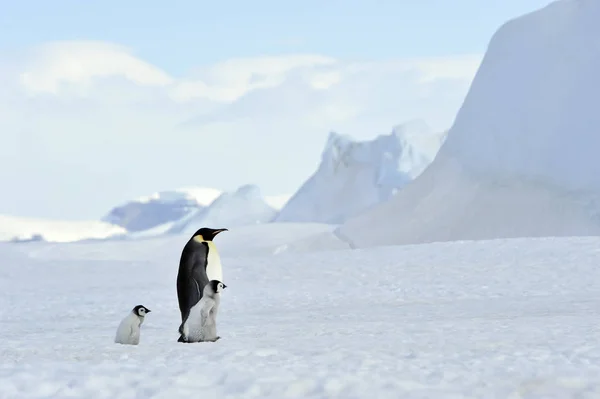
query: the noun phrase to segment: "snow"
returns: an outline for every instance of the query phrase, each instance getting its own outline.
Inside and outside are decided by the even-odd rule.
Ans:
[[[553,238],[444,243],[409,246],[283,254],[245,258],[243,248],[222,257],[228,286],[222,298],[218,322],[220,341],[208,344],[181,344],[176,342],[179,321],[175,285],[178,255],[186,239],[161,247],[156,242],[173,240],[173,236],[125,243],[105,242],[60,244],[34,243],[26,245],[2,244],[0,278],[0,358],[0,398],[170,398],[174,397],[231,398],[551,398],[596,397],[600,392],[600,344],[597,331],[600,302],[597,288],[600,281],[600,238]],[[140,302],[153,309],[143,324],[139,346],[123,346],[111,342],[123,314]],[[64,257],[33,256],[46,248],[59,248]],[[68,256],[82,247],[94,248],[89,258]],[[145,243],[145,250],[137,260],[130,246]]]
[[[267,223],[273,220],[277,214],[277,210],[273,208],[266,202],[259,189],[256,185],[243,185],[234,192],[224,192],[207,207],[199,209],[187,217],[177,221],[169,228],[168,233],[172,234],[177,233],[186,233],[190,234],[202,227],[207,226],[227,226],[227,228],[263,223]]]
[[[396,169],[392,168],[385,171],[388,173],[398,172],[406,176],[411,180],[416,179],[435,158],[446,137],[446,132],[434,132],[423,120],[415,120],[396,126],[393,130],[393,134],[399,142],[401,151],[397,159],[397,165]]]
[[[476,171],[511,176],[526,176],[569,189],[600,189],[600,175],[594,171],[600,166],[596,150],[600,145],[600,135],[594,127],[600,125],[600,117],[595,106],[600,79],[597,72],[600,65],[600,44],[597,39],[600,32],[597,22],[600,17],[600,2],[583,0],[556,2],[541,10],[508,22],[496,32],[465,102],[448,139],[448,151],[460,159],[465,166]]]
[[[184,187],[169,191],[164,191],[156,192],[148,196],[143,196],[136,199],[135,202],[145,203],[156,200],[169,201],[176,201],[182,198],[192,199],[201,206],[208,206],[224,191],[213,188],[203,187],[193,187]]]
[[[274,209],[280,211],[285,205],[289,200],[292,196],[289,194],[281,194],[279,195],[271,195],[265,196],[265,200],[268,205]]]
[[[40,240],[51,242],[70,242],[93,239],[142,239],[173,234],[188,234],[197,230],[199,225],[211,226],[220,225],[231,227],[238,227],[271,222],[288,199],[290,195],[279,195],[263,196],[256,185],[245,185],[232,192],[222,191],[210,188],[198,187],[187,187],[166,191],[161,191],[129,201],[112,209],[101,221],[79,221],[47,220],[0,215],[0,241],[30,242]],[[311,223],[307,227],[310,232]]]
[[[347,221],[337,233],[358,247],[466,239],[485,239],[505,237],[595,235],[600,234],[600,158],[596,155],[600,144],[600,115],[596,108],[597,91],[600,86],[600,43],[597,39],[599,33],[600,1],[556,1],[542,9],[507,22],[494,35],[466,98],[444,143],[434,160],[421,175],[389,201],[366,211]]]
[[[162,191],[130,201],[111,210],[109,214],[103,218],[104,221],[125,227],[128,231],[127,238],[140,238],[187,232],[191,229],[196,230],[197,224],[225,224],[234,227],[250,224],[271,222],[277,213],[289,199],[290,195],[280,195],[262,196],[258,187],[254,185],[245,185],[232,192],[202,187],[187,187],[169,191]]]
[[[219,234],[218,239],[218,245],[220,256],[234,256],[241,253],[246,257],[257,257],[290,253],[301,253],[319,250],[349,249],[349,245],[334,234],[335,226],[331,225],[312,223],[270,223],[257,225],[241,226]],[[79,242],[71,246],[57,245],[33,246],[31,242],[26,245],[13,245],[11,250],[25,254],[31,258],[51,260],[66,259],[72,260],[119,261],[161,261],[165,264],[178,263],[182,244],[190,238],[191,234],[175,234],[160,237],[154,236],[120,240],[105,241],[101,247],[95,241]]]
[[[317,171],[304,183],[283,208],[275,221],[340,223],[390,198],[400,189],[419,175],[433,160],[445,137],[445,133],[433,132],[422,120],[415,120],[395,127],[389,135],[380,135],[373,140],[358,142],[345,135],[330,133]]]
[[[5,215],[0,215],[0,241],[26,241],[39,239],[47,241],[60,242],[70,242],[85,239],[102,239],[125,233],[126,232],[122,227],[99,221],[74,221],[20,217]]]
[[[40,234],[45,240],[62,241],[122,235],[119,241],[0,243],[0,398],[329,398],[567,398],[600,396],[600,336],[597,332],[600,315],[600,222],[598,162],[593,156],[598,146],[594,93],[599,86],[600,46],[596,40],[600,3],[589,0],[564,0],[506,24],[495,35],[463,107],[439,152],[434,148],[444,137],[424,134],[418,125],[401,127],[370,142],[357,143],[345,136],[331,135],[320,168],[282,209],[283,219],[302,219],[328,223],[265,223],[278,212],[254,185],[245,186],[232,193],[225,193],[181,219],[151,228],[171,235],[133,238],[121,227],[102,222],[68,222],[0,216],[0,241]],[[177,344],[179,317],[175,284],[180,253],[189,236],[199,225],[230,228],[216,238],[226,278],[218,319],[219,342],[199,344]],[[139,346],[115,345],[113,338],[122,316],[138,303],[152,308],[141,329]],[[331,224],[362,211],[339,228]]]
[[[189,187],[168,191],[161,191],[129,201],[112,209],[102,220],[111,223],[124,227],[127,231],[142,234],[148,234],[147,230],[152,230],[154,234],[162,232],[161,226],[167,223],[176,221],[189,216],[198,210],[210,205],[223,192],[217,189],[201,187]]]
[[[278,211],[289,198],[289,195],[280,195],[262,196],[258,187],[254,185],[245,185],[232,192],[222,191],[210,188],[198,187],[186,187],[168,191],[160,191],[125,203],[114,208],[100,221],[83,221],[49,220],[0,215],[0,241],[29,242],[41,240],[52,242],[70,242],[94,239],[143,239],[173,234],[188,234],[197,230],[199,225],[237,227],[273,221]],[[308,224],[307,231],[312,232],[312,224]]]

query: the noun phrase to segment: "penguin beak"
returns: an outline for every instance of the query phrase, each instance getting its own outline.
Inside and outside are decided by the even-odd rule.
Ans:
[[[152,311],[150,309],[146,308],[146,313],[150,313]]]
[[[228,287],[227,286],[227,285],[223,284],[223,289]]]
[[[228,229],[224,228],[222,229],[218,229],[214,230],[213,236],[215,236],[221,232],[226,231],[228,231]]]

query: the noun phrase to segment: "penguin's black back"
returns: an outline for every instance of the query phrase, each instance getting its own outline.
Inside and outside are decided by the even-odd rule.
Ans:
[[[206,271],[208,252],[209,250],[207,242],[199,242],[192,239],[187,242],[182,251],[177,278],[177,290],[179,307],[183,324],[188,317],[190,309],[202,298],[204,286],[209,282]]]

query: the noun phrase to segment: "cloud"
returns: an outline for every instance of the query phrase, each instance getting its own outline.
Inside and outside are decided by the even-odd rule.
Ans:
[[[335,60],[328,57],[309,55],[276,56],[245,59],[234,59],[219,63],[208,68],[198,70],[196,74],[200,76],[196,79],[184,79],[175,86],[171,93],[172,98],[178,101],[186,101],[197,97],[206,98],[212,101],[228,103],[237,100],[247,93],[257,89],[273,88],[282,85],[285,81],[287,74],[296,69],[309,68],[315,68],[322,65],[329,65],[335,63]]]
[[[134,57],[125,47],[105,42],[87,42],[76,41],[72,42],[55,42],[46,44],[32,50],[29,54],[19,78],[22,85],[30,94],[43,92],[55,94],[60,94],[61,84],[77,85],[89,91],[93,79],[117,76],[123,77],[137,84],[145,86],[165,86],[172,83],[173,79],[158,68]]]
[[[320,55],[303,54],[233,59],[198,68],[185,77],[173,76],[135,56],[128,48],[110,43],[80,42],[54,42],[22,52],[19,56],[0,55],[0,82],[5,88],[0,94],[0,178],[5,194],[0,198],[0,212],[54,217],[98,217],[118,202],[157,191],[193,185],[230,189],[245,183],[258,183],[266,194],[288,194],[294,191],[316,167],[328,132],[334,130],[364,139],[388,132],[395,124],[421,117],[437,130],[449,128],[481,60],[479,55],[433,58],[387,60],[378,62],[348,61]]]

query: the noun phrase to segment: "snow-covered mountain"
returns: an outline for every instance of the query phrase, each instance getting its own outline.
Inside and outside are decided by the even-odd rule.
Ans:
[[[186,233],[188,225],[191,230],[199,224],[211,225],[220,223],[231,227],[249,224],[263,223],[271,221],[290,197],[286,195],[272,196],[263,196],[257,186],[251,185],[246,185],[233,192],[228,192],[212,188],[198,187],[190,187],[169,191],[157,192],[149,196],[141,197],[114,208],[102,220],[125,228],[128,232],[127,237],[145,237],[166,234]]]
[[[600,147],[600,115],[597,98],[600,87],[600,2],[595,0],[564,0],[553,3],[542,9],[507,22],[493,36],[479,70],[443,146],[432,164],[411,184],[389,201],[346,222],[337,232],[359,246],[429,242],[433,241],[533,236],[600,235],[600,158],[597,154]]]
[[[173,223],[166,231],[167,234],[192,233],[198,229],[205,226],[230,228],[234,227],[271,222],[279,212],[267,203],[266,199],[262,195],[260,189],[254,185],[244,185],[234,192],[224,192],[208,206],[197,210],[188,216]]]
[[[160,225],[182,219],[211,204],[222,192],[213,188],[193,187],[191,188],[183,188],[171,191],[163,191],[154,193],[149,196],[141,197],[114,208],[102,219],[103,221],[120,226],[131,232],[136,232],[150,229]]]
[[[373,206],[389,199],[401,188],[421,174],[435,157],[445,137],[445,132],[433,132],[423,121],[417,120],[396,127],[388,135],[381,135],[370,141],[355,141],[349,137],[332,132],[329,136],[317,171],[304,183],[283,208],[275,220],[278,222],[306,222],[339,223]]]
[[[289,195],[262,196],[260,190],[255,185],[246,185],[233,192],[226,192],[211,188],[191,187],[168,191],[162,191],[127,202],[114,208],[100,221],[84,221],[50,220],[0,215],[0,241],[23,242],[41,241],[56,242],[69,242],[112,239],[116,240],[142,238],[181,233],[188,234],[202,225],[211,226],[237,227],[270,222],[288,199]]]

